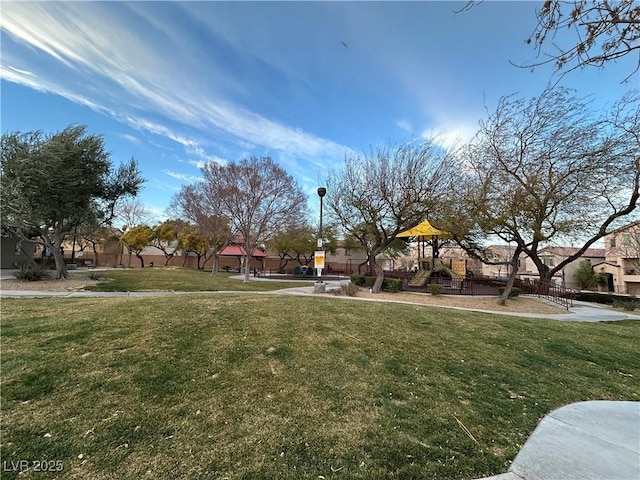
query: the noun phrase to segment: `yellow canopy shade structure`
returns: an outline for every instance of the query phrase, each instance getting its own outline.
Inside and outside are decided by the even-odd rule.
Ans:
[[[413,237],[418,243],[418,262],[420,271],[416,275],[408,284],[412,286],[422,286],[427,281],[429,276],[435,272],[444,272],[452,278],[462,278],[462,276],[445,266],[439,258],[439,240],[451,240],[454,235],[438,229],[432,226],[428,220],[426,220],[413,228],[407,230],[398,234],[397,237]],[[426,243],[431,243],[432,249],[432,258],[425,258],[425,251]]]
[[[423,240],[436,239],[450,239],[454,237],[450,233],[442,231],[432,226],[428,220],[425,220],[417,226],[405,231],[398,234],[397,237],[429,237]]]

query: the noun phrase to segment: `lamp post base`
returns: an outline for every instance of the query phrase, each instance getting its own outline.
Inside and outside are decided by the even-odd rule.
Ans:
[[[322,294],[326,293],[326,284],[322,282],[317,282],[315,283],[314,284],[314,294]]]

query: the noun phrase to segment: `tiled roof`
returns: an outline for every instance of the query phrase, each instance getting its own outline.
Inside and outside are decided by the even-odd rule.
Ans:
[[[543,254],[548,253],[562,257],[568,257],[575,254],[579,249],[578,247],[545,247],[538,253]],[[582,257],[601,258],[605,258],[605,249],[595,248],[588,248],[582,255]]]
[[[240,246],[236,245],[229,245],[219,254],[222,256],[246,256],[246,252],[244,248]],[[259,258],[266,257],[266,255],[261,249],[257,249],[253,252],[252,257]]]

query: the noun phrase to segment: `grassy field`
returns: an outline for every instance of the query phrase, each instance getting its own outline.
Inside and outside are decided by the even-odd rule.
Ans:
[[[143,269],[111,270],[102,272],[98,271],[94,273],[110,280],[85,288],[91,291],[268,291],[299,286],[310,286],[313,281],[301,282],[278,282],[274,281],[264,282],[253,281],[249,282],[229,278],[234,274],[219,272],[215,277],[208,271],[177,267],[155,267]]]
[[[640,337],[640,322],[574,323],[505,317],[411,305],[383,304],[324,297],[297,297],[243,294],[170,298],[76,299],[6,299],[2,301],[2,478],[17,478],[10,465],[47,461],[64,470],[55,474],[30,471],[18,478],[107,479],[469,479],[503,472],[542,416],[560,405],[589,399],[640,400],[640,360],[636,352]]]

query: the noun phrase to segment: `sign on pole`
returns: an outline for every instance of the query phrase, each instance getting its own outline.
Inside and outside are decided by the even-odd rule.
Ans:
[[[321,250],[319,251],[315,251],[314,256],[315,269],[324,269],[325,267],[325,252]]]

